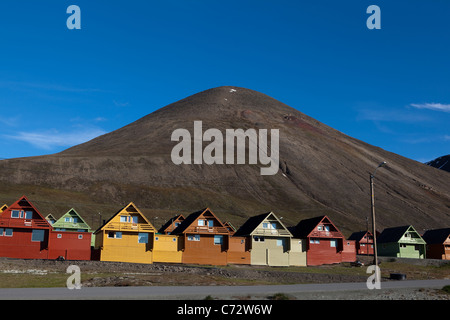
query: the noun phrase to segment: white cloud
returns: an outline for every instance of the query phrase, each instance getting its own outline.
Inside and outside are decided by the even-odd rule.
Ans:
[[[91,128],[84,131],[68,132],[60,132],[56,130],[45,132],[19,132],[14,135],[4,135],[4,137],[21,141],[28,143],[39,149],[50,150],[57,147],[69,147],[83,143],[101,135],[105,134],[106,132],[100,129],[91,129]]]
[[[413,107],[419,109],[426,109],[433,110],[437,111],[450,112],[450,104],[432,103],[426,103],[422,104],[409,104]]]

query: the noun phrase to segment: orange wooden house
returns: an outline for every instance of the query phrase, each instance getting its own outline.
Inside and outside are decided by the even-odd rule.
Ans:
[[[183,252],[182,259],[182,263],[189,264],[226,265],[229,263],[245,263],[246,259],[246,246],[245,239],[234,238],[230,241],[231,232],[209,208],[195,212],[189,215],[171,234],[180,235],[181,246]]]

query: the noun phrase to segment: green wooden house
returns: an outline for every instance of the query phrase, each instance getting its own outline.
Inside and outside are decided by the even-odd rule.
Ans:
[[[52,226],[55,231],[76,231],[89,232],[93,233],[93,231],[90,227],[76,211],[76,210],[72,208],[60,218],[53,223],[52,222]],[[91,246],[95,246],[95,237],[92,233],[91,242]]]
[[[377,251],[380,256],[388,256],[406,258],[417,258],[424,259],[426,255],[426,243],[415,229],[411,226],[403,226],[399,227],[388,228],[384,230],[377,239]]]

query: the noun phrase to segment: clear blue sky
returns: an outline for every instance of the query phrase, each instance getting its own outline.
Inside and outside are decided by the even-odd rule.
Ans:
[[[88,0],[1,0],[0,8],[0,159],[55,153],[104,133],[117,129],[157,109],[194,93],[210,88],[225,85],[241,86],[265,93],[349,135],[392,152],[423,162],[450,153],[450,0],[345,1],[187,0],[174,1],[132,0],[124,1]],[[381,9],[381,30],[370,30],[366,27],[367,7],[376,3]],[[81,30],[68,30],[66,9],[73,3],[81,8]]]

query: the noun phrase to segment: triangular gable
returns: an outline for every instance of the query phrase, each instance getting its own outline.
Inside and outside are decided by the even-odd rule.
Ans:
[[[198,224],[198,220],[201,219],[212,219],[216,220],[219,225],[219,228],[222,228],[220,233],[229,234],[230,234],[230,231],[226,227],[220,220],[209,208],[205,208],[205,209],[200,210],[189,215],[172,233],[173,234],[179,234],[187,232],[188,228],[192,226],[197,226]],[[217,228],[217,226],[214,227]]]
[[[426,244],[426,243],[420,235],[414,228],[411,224],[407,229],[402,236],[402,237],[400,240],[400,242],[407,241],[409,242],[411,240],[403,239],[402,241],[402,239],[406,234],[407,233],[411,233],[415,235],[415,237],[410,238],[414,240],[414,242],[421,244]]]
[[[251,217],[237,230],[234,236],[252,236],[257,233],[259,229],[261,229],[263,223],[268,223],[270,217],[273,217],[278,224],[283,228],[279,229],[284,231],[275,235],[279,236],[285,236],[292,237],[293,235],[289,230],[273,212],[266,213]],[[266,234],[269,235],[271,234]]]
[[[56,222],[57,220],[52,214],[48,214],[45,218],[50,224],[52,224]]]
[[[329,216],[323,215],[325,216],[320,216],[308,219],[305,219],[299,222],[299,223],[295,228],[295,237],[304,238],[313,237],[311,236],[316,236],[317,231],[317,227],[322,224],[331,224],[336,231],[332,231],[335,237],[339,237],[344,238],[343,234],[339,230],[334,224],[328,217]]]
[[[171,232],[175,230],[177,226],[175,224],[179,223],[180,225],[185,219],[185,217],[181,214],[178,215],[170,219],[159,229],[159,233]]]
[[[124,214],[137,214],[145,221],[144,225],[147,225],[149,230],[145,230],[148,232],[156,232],[156,230],[149,220],[147,219],[133,202],[130,202],[129,204],[121,209],[103,224],[100,228],[95,231],[95,233],[99,232],[99,231],[107,229],[112,224],[118,222],[113,222],[115,219],[117,217]]]
[[[11,219],[11,211],[16,210],[22,210],[26,211],[26,209],[32,209],[32,211],[37,215],[33,215],[33,219],[37,224],[34,226],[39,227],[51,227],[50,223],[46,220],[36,207],[30,202],[26,196],[22,196],[22,197],[8,207],[7,209],[0,213],[0,217],[3,219]]]
[[[60,218],[56,221],[54,222],[53,227],[56,228],[63,228],[82,229],[86,229],[90,230],[90,227],[78,213],[74,208],[72,208],[67,212]],[[75,217],[80,220],[77,222],[67,222],[64,220],[68,217]]]

